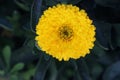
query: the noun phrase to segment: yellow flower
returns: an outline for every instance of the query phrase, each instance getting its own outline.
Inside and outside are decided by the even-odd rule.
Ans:
[[[92,49],[94,45],[95,37],[95,27],[96,26],[92,25],[92,20],[90,20],[85,11],[86,10],[80,9],[78,7],[71,5],[62,4],[58,4],[58,5],[51,7],[50,7],[46,10],[45,10],[43,14],[39,20],[39,21],[36,27],[36,34],[37,34],[36,38],[35,38],[39,47],[48,54],[51,55],[56,58],[60,61],[63,59],[63,60],[68,61],[70,58],[77,59],[81,57],[83,57],[87,54],[90,53],[89,49]]]

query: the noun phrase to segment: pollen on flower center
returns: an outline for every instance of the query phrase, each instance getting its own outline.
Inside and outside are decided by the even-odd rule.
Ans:
[[[65,40],[71,40],[71,39],[73,36],[73,31],[70,27],[64,26],[65,27],[60,27],[59,30],[59,35],[60,39]]]

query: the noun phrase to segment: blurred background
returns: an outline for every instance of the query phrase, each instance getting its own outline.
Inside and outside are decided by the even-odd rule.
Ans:
[[[120,80],[120,0],[0,0],[0,80]],[[35,27],[37,23],[39,18],[42,14],[44,10],[51,6],[58,4],[58,3],[71,4],[75,5],[81,8],[81,9],[85,9],[88,14],[88,15],[93,21],[93,23],[96,27],[96,40],[94,48],[92,49],[90,54],[83,58],[78,59],[76,60],[62,61],[60,62],[50,56],[45,54],[45,52],[40,51],[40,49],[36,46],[35,41],[34,39],[36,35],[35,32]]]

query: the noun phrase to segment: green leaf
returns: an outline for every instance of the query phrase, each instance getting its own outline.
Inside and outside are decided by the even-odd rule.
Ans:
[[[120,61],[117,62],[113,64],[107,68],[103,75],[103,80],[120,80]]]
[[[40,59],[38,63],[36,68],[36,72],[34,78],[34,80],[44,80],[45,78],[46,71],[47,71],[51,63],[51,59],[47,60],[47,61],[42,57],[40,57]]]
[[[68,0],[57,0],[61,3],[63,3],[67,4],[68,2]]]
[[[6,69],[5,65],[6,66],[3,59],[0,58],[0,68],[1,70],[5,70]]]
[[[16,4],[17,5],[22,9],[26,11],[29,11],[30,10],[27,4],[26,6],[25,4],[20,2],[19,0],[14,0],[14,1]]]
[[[76,74],[74,76],[74,80],[84,80],[80,77],[82,76],[78,73],[80,72],[76,72]]]
[[[34,76],[35,72],[35,68],[32,68],[23,73],[22,74],[24,78],[24,80],[30,80],[31,77]]]
[[[10,78],[10,80],[19,80],[17,76],[15,75],[11,75]]]
[[[38,59],[38,56],[40,53],[40,51],[38,55],[37,55],[33,54],[33,48],[28,46],[27,47],[27,43],[26,46],[24,46],[18,49],[13,52],[14,56],[12,56],[11,62],[15,64],[19,62],[24,62],[25,64],[28,63],[32,62],[34,60]]]
[[[79,2],[83,0],[57,0],[60,1],[62,3],[75,4],[79,3]]]
[[[68,0],[68,3],[72,4],[76,4],[80,2],[81,1],[83,0]]]
[[[1,27],[7,30],[12,31],[13,30],[13,26],[9,23],[9,21],[3,18],[0,18],[0,27]]]
[[[4,70],[0,70],[0,75],[3,76],[4,76],[5,72]]]
[[[103,70],[102,66],[98,64],[94,64],[91,70],[92,78],[93,76],[94,80],[97,80],[100,75],[101,74]]]
[[[111,24],[105,22],[99,21],[95,21],[94,23],[96,27],[96,36],[97,40],[100,44],[102,47],[103,49],[103,46],[105,50],[106,48],[106,50],[110,48],[114,48],[113,47],[111,43],[111,28],[112,28]]]
[[[11,70],[10,73],[12,74],[18,72],[18,71],[23,69],[24,67],[24,63],[20,63],[16,64]]]
[[[115,45],[120,47],[120,24],[114,24],[113,27],[113,32],[112,30],[113,35],[112,38],[113,42]]]
[[[103,48],[99,47],[100,46],[96,44],[92,50],[90,51],[98,57],[101,57],[105,55],[106,53],[106,52]]]
[[[119,6],[120,2],[120,0],[95,0],[96,3],[101,5],[105,7],[120,8],[120,4]]]
[[[13,26],[14,29],[18,28],[20,25],[19,26],[19,21],[21,16],[19,12],[18,11],[14,11],[12,14],[12,16],[7,16],[7,18]]]
[[[35,29],[35,28],[42,13],[42,0],[34,0],[33,5],[32,3],[31,14],[31,18],[30,22],[31,28],[33,31],[34,33]]]
[[[46,5],[51,6],[56,5],[58,2],[55,0],[44,0],[46,1]]]
[[[107,51],[99,46],[100,45],[95,45],[93,49],[90,51],[96,56],[91,56],[98,59],[97,60],[101,63],[105,65],[107,65],[111,64],[113,59],[108,55],[107,56]]]
[[[89,73],[89,70],[85,60],[82,58],[80,58],[77,62],[77,67],[82,79],[85,80],[91,80],[92,79]]]
[[[35,40],[33,39],[29,39],[25,41],[24,46],[27,46],[31,48],[32,50],[35,46]]]
[[[13,26],[13,31],[14,35],[19,36],[23,36],[23,30],[21,29],[21,25],[19,21],[21,17],[21,15],[18,11],[14,11],[12,14],[12,16],[7,16],[7,18]]]
[[[77,63],[75,60],[71,59],[70,61],[74,69],[75,73],[74,77],[73,75],[74,79],[75,80],[82,80],[82,78],[79,71]],[[63,66],[65,66],[64,64]]]
[[[50,76],[49,80],[56,80],[58,71],[57,72],[57,68],[55,63],[54,60],[51,64],[50,69]]]
[[[7,68],[9,68],[10,64],[11,51],[11,50],[10,46],[6,46],[5,48],[4,46],[3,53],[4,59],[6,63]]]

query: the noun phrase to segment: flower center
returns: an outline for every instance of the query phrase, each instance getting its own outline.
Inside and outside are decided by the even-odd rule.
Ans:
[[[59,30],[59,35],[61,39],[66,40],[71,40],[71,39],[73,35],[73,31],[70,27],[64,26],[65,27],[60,27]]]

